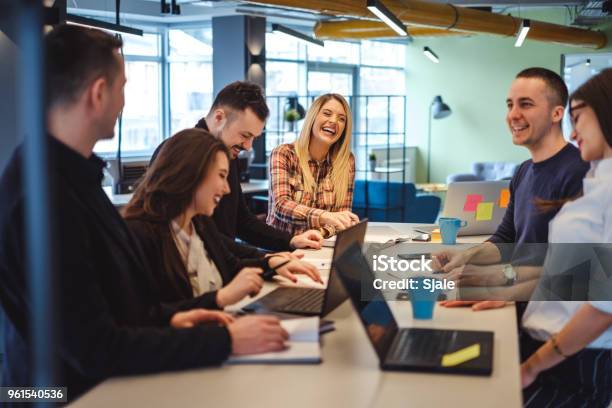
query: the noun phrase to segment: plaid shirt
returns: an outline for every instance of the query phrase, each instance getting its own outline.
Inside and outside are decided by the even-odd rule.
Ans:
[[[327,211],[333,212],[350,211],[352,207],[355,173],[355,161],[352,153],[350,158],[348,191],[344,202],[339,205],[334,204],[334,187],[331,177],[332,163],[329,154],[323,161],[309,160],[309,166],[316,185],[314,194],[305,190],[302,171],[298,163],[298,158],[293,144],[282,144],[273,150],[270,157],[270,178],[271,192],[269,200],[267,223],[276,228],[294,234],[301,233],[309,229],[319,229],[326,238],[333,235],[337,232],[333,226],[320,224],[320,215]]]

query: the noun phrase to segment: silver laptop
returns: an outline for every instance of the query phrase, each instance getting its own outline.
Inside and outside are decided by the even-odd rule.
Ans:
[[[467,226],[460,229],[457,235],[476,235],[493,234],[502,220],[509,202],[509,180],[501,180],[499,181],[457,182],[449,184],[444,204],[443,217],[454,217],[467,221]]]

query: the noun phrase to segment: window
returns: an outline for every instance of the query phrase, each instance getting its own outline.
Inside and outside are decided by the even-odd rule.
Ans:
[[[125,88],[125,103],[122,119],[122,138],[121,149],[124,156],[149,156],[164,138],[185,128],[193,127],[200,118],[204,116],[212,103],[212,28],[208,26],[195,28],[148,28],[159,32],[146,33],[142,36],[123,35],[127,82]],[[115,125],[115,138],[98,142],[95,147],[95,152],[102,155],[112,155],[117,152],[119,125]]]
[[[125,104],[122,116],[122,137],[121,150],[124,155],[149,155],[162,140],[161,91],[161,71],[160,34],[146,34],[142,37],[129,35],[123,36],[125,61],[127,82],[125,88]],[[108,140],[104,140],[97,143],[94,150],[99,154],[111,154],[116,152],[118,147],[118,122],[115,127],[115,138]]]
[[[404,44],[376,41],[369,41],[365,40],[361,42],[361,64],[363,65],[389,67],[394,67],[404,69],[405,65],[406,48]]]
[[[290,122],[284,121],[284,113],[289,107],[288,97],[297,96],[300,104],[307,110],[314,97],[326,92],[336,92],[345,96],[351,105],[353,113],[355,152],[378,145],[396,145],[404,143],[405,123],[405,83],[406,45],[401,43],[376,41],[346,42],[342,41],[325,41],[325,48],[307,44],[278,33],[267,33],[266,38],[266,94],[271,113],[266,128],[266,150],[268,154],[276,145],[294,141],[304,121]]]
[[[212,30],[208,28],[199,28],[195,29],[169,29],[169,47],[170,97],[170,116],[171,120],[170,129],[172,134],[186,128],[193,127],[206,113],[212,104],[213,88],[212,63]]]
[[[354,43],[335,41],[325,41],[325,45],[324,47],[308,44],[307,47],[307,52],[308,60],[311,61],[332,62],[355,65],[359,64],[360,52],[360,47],[359,43]]]

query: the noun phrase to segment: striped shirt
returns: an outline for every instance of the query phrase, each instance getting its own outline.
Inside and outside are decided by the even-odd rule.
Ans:
[[[350,211],[352,207],[355,173],[355,164],[354,155],[350,155],[349,176],[349,182],[346,197],[340,205],[335,205],[335,187],[331,178],[331,173],[333,164],[329,155],[321,161],[309,159],[309,167],[315,181],[315,192],[305,191],[304,180],[301,167],[293,144],[282,144],[273,150],[270,157],[270,190],[267,223],[278,229],[294,234],[301,233],[309,229],[319,229],[325,238],[333,235],[337,232],[332,225],[321,225],[320,218],[323,213],[327,211],[331,212]]]

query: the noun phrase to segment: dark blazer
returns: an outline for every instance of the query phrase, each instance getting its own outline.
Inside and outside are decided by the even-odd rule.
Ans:
[[[194,297],[184,263],[174,241],[169,223],[152,221],[141,219],[126,219],[128,226],[152,265],[151,272],[161,289],[160,295],[163,302],[173,302]],[[212,218],[204,216],[194,217],[193,223],[196,231],[203,243],[210,257],[220,272],[224,285],[228,284],[244,266],[253,266],[267,268],[267,260],[263,258],[237,258],[226,246]],[[193,300],[202,299],[203,303],[216,306],[216,291],[203,294]]]
[[[240,177],[237,160],[231,160],[228,179],[231,191],[222,198],[213,215],[213,219],[220,233],[234,241],[236,237],[250,244],[267,250],[278,251],[291,251],[290,241],[293,235],[268,225],[256,217],[247,206],[240,183]],[[256,256],[248,248],[239,244],[225,243],[238,257],[251,257]],[[166,138],[156,149],[152,156],[149,164],[153,163],[167,139]],[[197,123],[196,127],[209,131],[206,123],[204,118]]]
[[[52,253],[56,267],[53,279],[58,291],[56,304],[58,341],[54,353],[59,372],[58,385],[67,386],[70,400],[110,376],[141,374],[170,370],[186,369],[221,363],[231,353],[231,338],[226,327],[204,326],[178,330],[169,327],[169,318],[178,310],[197,306],[199,301],[193,299],[172,305],[159,303],[160,289],[150,273],[148,262],[125,223],[101,188],[103,161],[95,156],[87,159],[50,137],[49,142],[51,164],[48,176],[53,190],[49,209],[54,228]],[[33,369],[30,359],[32,350],[30,334],[31,302],[26,282],[26,245],[24,227],[25,201],[21,171],[23,162],[22,148],[18,148],[0,179],[0,302],[6,316],[3,341],[2,384],[8,386],[33,386]]]

